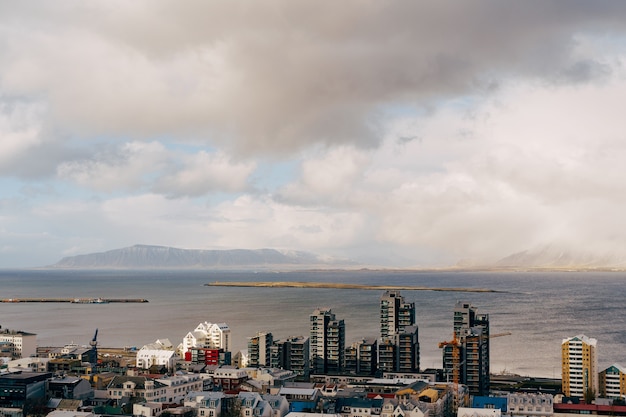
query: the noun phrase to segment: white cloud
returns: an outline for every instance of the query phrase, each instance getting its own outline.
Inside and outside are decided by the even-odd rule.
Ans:
[[[249,162],[235,162],[227,155],[221,152],[212,154],[202,151],[199,153],[181,158],[182,168],[173,173],[164,175],[158,182],[154,189],[171,196],[198,196],[206,194],[212,191],[241,192],[247,190],[249,178],[254,171],[256,164]]]
[[[143,188],[148,181],[146,177],[151,173],[158,172],[165,166],[168,155],[161,143],[152,142],[148,143],[132,142],[123,144],[118,148],[108,152],[104,151],[96,155],[91,160],[79,160],[65,162],[59,165],[57,173],[60,178],[73,181],[82,186],[101,191],[109,192],[115,190],[135,190]]]
[[[186,247],[277,247],[339,252],[353,256],[398,255],[409,263],[427,261],[427,255],[449,262],[461,257],[500,257],[525,248],[556,242],[599,249],[626,248],[623,221],[626,144],[622,130],[622,102],[626,92],[623,66],[626,5],[619,3],[551,3],[539,10],[524,3],[408,3],[346,2],[329,12],[314,2],[271,1],[264,5],[211,2],[123,1],[64,2],[0,5],[0,170],[4,183],[0,230],[5,230],[0,248],[28,247],[27,242],[45,238],[50,244],[35,246],[47,255],[102,250],[141,242]],[[269,170],[281,180],[259,177]]]

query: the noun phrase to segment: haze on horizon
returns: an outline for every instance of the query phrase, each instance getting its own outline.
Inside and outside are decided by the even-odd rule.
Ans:
[[[626,96],[626,3],[619,1],[464,2],[344,1],[330,5],[312,1],[270,0],[266,2],[64,0],[56,1],[0,1],[0,268],[50,265],[65,256],[105,251],[141,243],[195,249],[269,248],[302,250],[374,264],[401,266],[450,265],[461,259],[495,260],[516,252],[545,245],[600,254],[626,254],[626,162],[623,103]]]

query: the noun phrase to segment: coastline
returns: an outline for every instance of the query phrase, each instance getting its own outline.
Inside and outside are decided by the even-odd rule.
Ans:
[[[370,285],[337,283],[311,282],[272,281],[258,282],[225,282],[215,281],[203,285],[208,286],[233,287],[281,288],[309,288],[348,289],[371,290],[390,290],[397,291],[401,290],[414,291],[464,292],[493,293],[498,293],[502,291],[485,288],[438,287],[413,286],[407,285]]]

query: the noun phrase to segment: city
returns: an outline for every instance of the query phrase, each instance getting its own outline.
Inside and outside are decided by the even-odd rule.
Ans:
[[[617,363],[600,372],[597,363],[597,340],[580,334],[562,341],[562,379],[523,378],[515,375],[495,375],[490,372],[489,340],[509,333],[490,334],[489,314],[479,313],[474,304],[458,301],[451,322],[451,339],[440,343],[442,368],[420,368],[419,330],[415,317],[415,303],[405,301],[399,291],[386,291],[380,297],[379,338],[358,340],[348,345],[345,339],[346,323],[327,307],[315,309],[309,316],[309,333],[275,340],[270,331],[260,331],[248,338],[247,349],[231,353],[231,330],[226,323],[203,322],[186,334],[177,347],[165,338],[139,348],[103,348],[98,345],[97,329],[88,345],[69,344],[58,348],[37,346],[36,334],[5,329],[0,330],[0,352],[3,366],[0,376],[0,415],[14,417],[49,415],[53,417],[112,415],[208,417],[233,416],[301,417],[323,414],[347,417],[374,416],[440,417],[465,416],[545,416],[573,414],[603,414],[626,415],[626,371]]]

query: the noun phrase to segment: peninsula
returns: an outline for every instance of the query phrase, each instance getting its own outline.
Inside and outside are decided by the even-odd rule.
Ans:
[[[460,292],[479,292],[483,293],[492,292],[502,292],[496,290],[481,288],[442,287],[432,287],[401,285],[371,285],[355,284],[337,283],[315,282],[293,282],[289,281],[253,282],[224,282],[216,281],[204,285],[209,286],[236,287],[258,287],[281,288],[318,288],[341,289],[376,290],[400,290],[423,291],[437,291]]]

